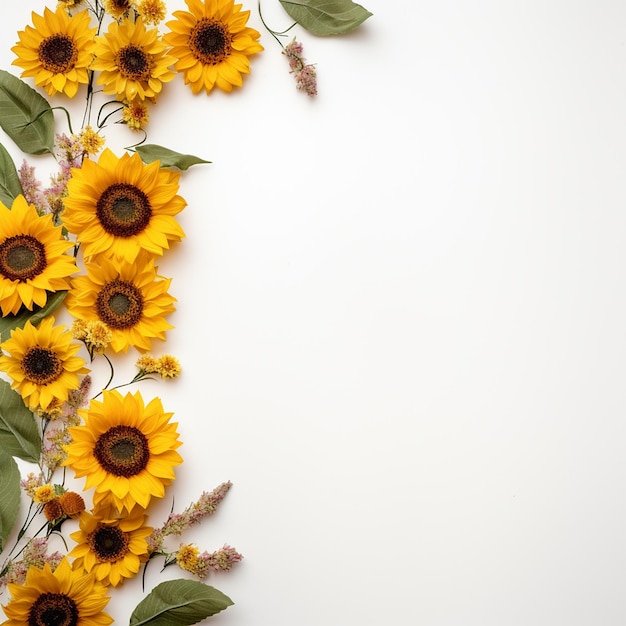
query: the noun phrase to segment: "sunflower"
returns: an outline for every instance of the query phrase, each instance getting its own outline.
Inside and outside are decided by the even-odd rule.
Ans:
[[[11,386],[20,393],[25,403],[33,410],[40,409],[45,411],[52,406],[57,406],[68,399],[69,391],[78,389],[80,384],[78,374],[88,373],[84,360],[74,354],[80,349],[80,344],[72,344],[72,335],[63,325],[55,326],[54,317],[47,317],[36,327],[29,321],[21,328],[13,329],[10,339],[2,343],[1,347],[8,355],[0,354],[0,370],[5,371],[13,380]]]
[[[172,241],[179,241],[186,235],[174,217],[186,206],[185,200],[178,194],[180,173],[161,168],[158,160],[144,166],[138,153],[131,155],[124,153],[119,159],[110,149],[105,149],[97,162],[86,160],[80,168],[74,168],[68,184],[68,196],[64,199],[65,209],[61,217],[66,228],[77,236],[86,257],[98,254],[120,258],[132,264],[142,249],[154,256],[162,255]]]
[[[12,600],[3,607],[7,619],[2,626],[47,626],[54,624],[69,626],[107,626],[113,623],[113,618],[103,611],[110,599],[106,594],[107,588],[96,581],[95,576],[79,570],[74,570],[65,556],[53,572],[48,562],[40,569],[33,564],[29,567],[24,584],[7,584]]]
[[[64,253],[74,245],[62,237],[62,228],[54,226],[51,215],[39,216],[34,206],[29,205],[22,195],[15,197],[11,210],[0,202],[0,223],[2,227],[0,233],[0,306],[3,315],[17,314],[23,304],[27,309],[32,310],[34,305],[43,306],[46,302],[48,296],[47,291],[67,290],[69,286],[68,277],[77,271],[74,257]]]
[[[78,319],[103,322],[111,332],[111,347],[115,352],[126,351],[130,345],[141,351],[150,350],[152,338],[165,339],[165,331],[173,327],[165,321],[165,316],[174,311],[175,298],[167,293],[172,279],[159,278],[153,259],[142,253],[137,258],[135,263],[128,263],[122,260],[101,258],[86,265],[88,275],[76,277],[72,282],[71,289],[66,300],[66,305],[71,315]]]
[[[163,83],[170,81],[176,74],[168,68],[175,62],[174,58],[166,54],[167,47],[163,42],[157,29],[146,29],[142,19],[138,17],[135,22],[126,19],[120,23],[112,21],[106,34],[96,38],[95,57],[91,68],[100,72],[97,82],[102,85],[105,93],[121,96],[121,100],[129,102],[136,98],[154,100],[161,92]]]
[[[234,4],[234,0],[185,0],[190,11],[176,11],[172,14],[176,19],[165,24],[171,30],[164,35],[164,41],[173,48],[170,53],[178,59],[174,67],[179,72],[183,72],[185,84],[190,84],[193,93],[199,93],[204,88],[208,94],[215,86],[227,92],[231,92],[233,87],[242,85],[242,74],[250,74],[250,56],[264,49],[257,40],[261,37],[259,32],[246,26],[250,11],[241,11],[242,4]]]
[[[59,91],[71,98],[75,96],[80,85],[89,83],[88,68],[92,60],[92,51],[94,44],[94,36],[97,29],[90,27],[90,17],[88,11],[81,11],[70,17],[65,8],[60,4],[55,12],[45,7],[43,16],[32,13],[33,26],[26,26],[25,30],[18,32],[19,42],[11,49],[18,57],[12,64],[23,68],[22,77],[33,77],[36,85],[45,89],[51,97]]]
[[[115,512],[108,509],[82,513],[79,520],[80,529],[69,536],[79,544],[72,549],[68,556],[74,557],[74,568],[96,573],[96,579],[106,585],[116,586],[137,574],[141,564],[147,561],[149,555],[146,538],[152,533],[153,529],[145,525],[146,517],[142,509],[136,508],[131,514],[120,518]]]
[[[102,401],[92,400],[88,409],[79,411],[86,421],[84,425],[69,428],[73,441],[65,447],[68,454],[64,464],[73,468],[77,478],[86,477],[86,488],[96,487],[93,500],[95,506],[113,506],[120,511],[124,509],[130,512],[136,506],[146,509],[152,497],[164,497],[165,489],[175,478],[174,467],[182,463],[182,458],[175,450],[181,445],[175,422],[171,422],[172,413],[164,413],[160,398],[155,398],[146,405],[139,392],[122,396],[117,390],[104,390]]]

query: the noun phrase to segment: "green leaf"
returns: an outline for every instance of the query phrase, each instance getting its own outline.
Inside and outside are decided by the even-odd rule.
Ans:
[[[373,14],[351,0],[279,0],[282,6],[292,19],[314,35],[336,35],[345,33],[357,27]]]
[[[4,341],[10,338],[11,331],[16,328],[22,328],[29,319],[33,325],[37,325],[40,321],[52,313],[63,301],[66,295],[67,291],[59,291],[50,294],[44,307],[34,307],[33,311],[25,309],[16,315],[8,315],[0,319],[0,341]]]
[[[20,496],[20,471],[15,461],[8,452],[0,448],[0,552],[4,549],[5,544],[16,522],[19,510]]]
[[[134,148],[139,154],[144,163],[150,163],[159,159],[161,167],[175,167],[181,170],[186,170],[193,165],[198,164],[207,164],[211,162],[192,155],[182,154],[161,146],[154,144],[144,144]]]
[[[33,413],[26,407],[20,394],[12,389],[8,382],[0,379],[0,448],[12,456],[16,456],[26,461],[38,463],[41,450],[41,436]]]
[[[0,126],[23,152],[30,154],[38,154],[53,153],[54,143],[54,117],[50,106],[46,99],[20,79],[4,70],[0,70]]]
[[[232,600],[218,590],[201,582],[192,580],[179,579],[160,583],[136,607],[130,618],[130,626],[188,626],[196,623],[225,609],[233,604]]]
[[[19,178],[14,162],[4,146],[0,143],[0,201],[9,208],[11,208],[13,201],[18,195],[23,194],[23,190]]]

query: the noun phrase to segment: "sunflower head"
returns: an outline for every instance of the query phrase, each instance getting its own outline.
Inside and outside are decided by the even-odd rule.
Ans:
[[[145,405],[139,392],[122,396],[117,390],[104,391],[102,401],[92,400],[89,409],[81,412],[85,420],[85,425],[69,428],[73,441],[65,448],[68,456],[64,463],[74,470],[77,478],[86,477],[86,488],[95,487],[93,502],[98,507],[112,506],[119,511],[131,511],[137,506],[145,509],[153,497],[164,497],[165,489],[175,478],[174,468],[182,462],[182,457],[175,451],[181,444],[178,439],[177,424],[171,421],[172,413],[164,412],[160,399],[156,398]]]
[[[50,96],[54,96],[58,91],[70,97],[76,96],[79,85],[88,83],[88,68],[92,59],[93,39],[97,28],[90,28],[90,17],[87,11],[80,11],[71,17],[61,3],[54,12],[46,7],[42,16],[32,12],[33,26],[26,26],[25,30],[18,32],[19,42],[11,49],[18,57],[12,62],[23,69],[22,77],[33,77],[36,85],[45,89]]]
[[[175,74],[169,67],[175,62],[174,58],[166,54],[166,46],[156,28],[147,29],[141,17],[134,20],[125,20],[120,23],[113,21],[110,25],[106,34],[96,38],[95,58],[91,68],[99,71],[98,83],[103,85],[104,92],[118,96],[120,100],[130,102],[135,99],[155,99],[161,92],[163,83],[171,81]]]
[[[32,311],[35,305],[42,306],[47,302],[48,293],[69,289],[69,278],[77,269],[74,258],[65,253],[74,245],[63,237],[62,228],[55,226],[50,215],[39,216],[34,206],[28,204],[22,195],[15,197],[11,210],[0,202],[0,306],[3,315],[17,314],[22,306]]]
[[[246,26],[250,12],[241,10],[242,4],[235,4],[233,0],[186,0],[189,11],[176,11],[172,14],[177,19],[167,22],[166,26],[170,29],[164,36],[165,42],[172,47],[171,54],[178,59],[174,67],[178,71],[183,73],[185,83],[190,85],[193,93],[198,93],[204,90],[208,93],[216,86],[226,92],[231,92],[234,86],[239,87],[243,84],[242,75],[250,72],[249,57],[264,49],[259,42],[260,32]]]
[[[53,625],[78,626],[89,624],[89,626],[107,626],[114,621],[104,610],[110,598],[106,595],[106,587],[97,582],[94,574],[88,574],[81,570],[74,570],[65,556],[53,572],[48,562],[40,569],[33,564],[29,567],[24,584],[8,584],[11,601],[2,608],[8,620],[2,623],[8,626],[49,626]]]
[[[10,338],[0,345],[5,354],[0,354],[0,369],[8,374],[12,379],[12,388],[17,390],[31,410],[40,410],[45,411],[66,401],[71,391],[78,389],[80,385],[79,374],[86,374],[85,361],[75,354],[81,346],[72,343],[72,334],[66,331],[63,325],[55,326],[55,319],[49,315],[36,327],[29,321],[21,328],[13,329]]]
[[[173,327],[164,318],[174,311],[175,298],[168,293],[171,280],[161,278],[158,274],[153,259],[142,253],[137,257],[136,262],[131,264],[123,260],[100,258],[98,263],[87,263],[87,275],[76,277],[66,300],[66,304],[70,314],[79,319],[86,320],[87,327],[85,340],[89,341],[89,327],[97,323],[106,328],[110,335],[110,346],[114,352],[127,351],[131,345],[141,351],[150,350],[153,339],[164,340],[166,331]]]
[[[167,169],[161,169],[158,161],[145,165],[137,153],[130,155],[126,153],[119,158],[110,149],[104,149],[97,162],[88,160],[79,168],[72,169],[72,176],[68,184],[68,196],[64,199],[65,209],[61,217],[66,228],[73,233],[84,248],[85,258],[100,255],[122,259],[133,264],[142,249],[152,256],[160,256],[169,247],[171,242],[179,241],[185,236],[175,217],[187,204],[178,194],[180,174]]]
[[[131,514],[120,516],[113,509],[96,509],[93,513],[83,512],[79,519],[80,530],[70,535],[77,544],[68,555],[74,558],[74,568],[96,573],[97,580],[106,585],[116,586],[138,573],[141,564],[148,559],[148,545],[146,539],[154,529],[145,525],[146,517],[142,509],[136,508]]]

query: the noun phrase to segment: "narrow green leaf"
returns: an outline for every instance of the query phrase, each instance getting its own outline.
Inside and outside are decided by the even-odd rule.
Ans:
[[[136,607],[130,618],[130,626],[189,626],[217,613],[234,604],[231,599],[218,590],[201,582],[192,580],[180,579],[161,583],[154,588]]]
[[[290,17],[311,33],[317,35],[336,35],[345,33],[357,27],[373,14],[351,0],[280,0],[281,4]]]
[[[67,291],[58,291],[50,294],[44,307],[36,307],[31,311],[25,309],[16,315],[9,315],[0,319],[0,341],[4,341],[10,338],[11,331],[16,328],[22,328],[29,319],[33,325],[37,325],[40,321],[52,313],[63,301],[66,295]]]
[[[143,144],[134,148],[139,154],[144,163],[150,163],[159,159],[161,167],[175,167],[181,170],[186,170],[193,165],[198,164],[207,164],[211,162],[192,155],[178,153],[165,147],[154,144]]]
[[[19,510],[20,496],[20,471],[15,461],[8,452],[0,447],[0,553],[4,548],[5,544],[16,522]]]
[[[0,126],[22,151],[28,154],[38,154],[53,153],[54,143],[54,117],[50,106],[47,100],[23,81],[4,70],[0,70]]]
[[[41,436],[34,415],[25,405],[21,396],[17,391],[13,390],[7,381],[0,379],[0,447],[12,456],[16,456],[26,461],[38,463],[41,450]]]
[[[0,143],[0,201],[6,206],[11,208],[13,201],[18,195],[23,194],[23,190],[19,178],[14,162],[12,158],[4,146]]]

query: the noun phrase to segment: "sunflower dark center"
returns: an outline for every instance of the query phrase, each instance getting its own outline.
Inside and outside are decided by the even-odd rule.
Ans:
[[[147,81],[150,77],[153,64],[151,57],[141,48],[133,45],[128,45],[117,52],[115,60],[120,72],[124,78],[141,81],[139,80]]]
[[[118,425],[109,429],[98,438],[94,450],[94,456],[105,471],[116,476],[130,477],[138,474],[147,466],[150,456],[148,440],[144,434],[137,428],[124,425]]]
[[[55,74],[60,73],[66,73],[74,67],[78,59],[78,50],[73,40],[69,36],[61,34],[55,34],[43,40],[39,46],[38,51],[39,60],[43,68]]]
[[[28,619],[28,626],[76,626],[78,623],[79,614],[77,606],[74,600],[65,594],[61,593],[42,593],[38,597],[32,604],[29,610]]]
[[[133,185],[125,183],[116,183],[106,188],[97,201],[96,210],[96,215],[105,231],[116,237],[127,238],[141,233],[148,225],[152,216],[152,209],[147,195],[141,190]]]
[[[96,530],[89,534],[88,539],[88,543],[91,550],[100,562],[113,562],[122,558],[128,553],[130,540],[129,535],[117,527],[99,526]]]
[[[144,306],[144,300],[140,289],[130,282],[115,278],[113,281],[106,283],[97,295],[95,305],[100,320],[113,329],[121,329],[130,328],[136,325],[142,317]]]
[[[0,245],[0,274],[10,280],[24,282],[37,276],[47,267],[47,259],[44,245],[34,237],[27,235],[17,235],[5,239]]]
[[[24,355],[21,363],[22,369],[25,375],[30,382],[40,385],[46,385],[58,379],[61,375],[63,371],[63,365],[60,359],[56,353],[49,349],[35,346],[28,349]]]
[[[206,17],[199,20],[190,32],[188,43],[190,49],[196,58],[204,64],[213,65],[224,61],[231,54],[231,47],[232,37],[227,28],[221,21]]]

